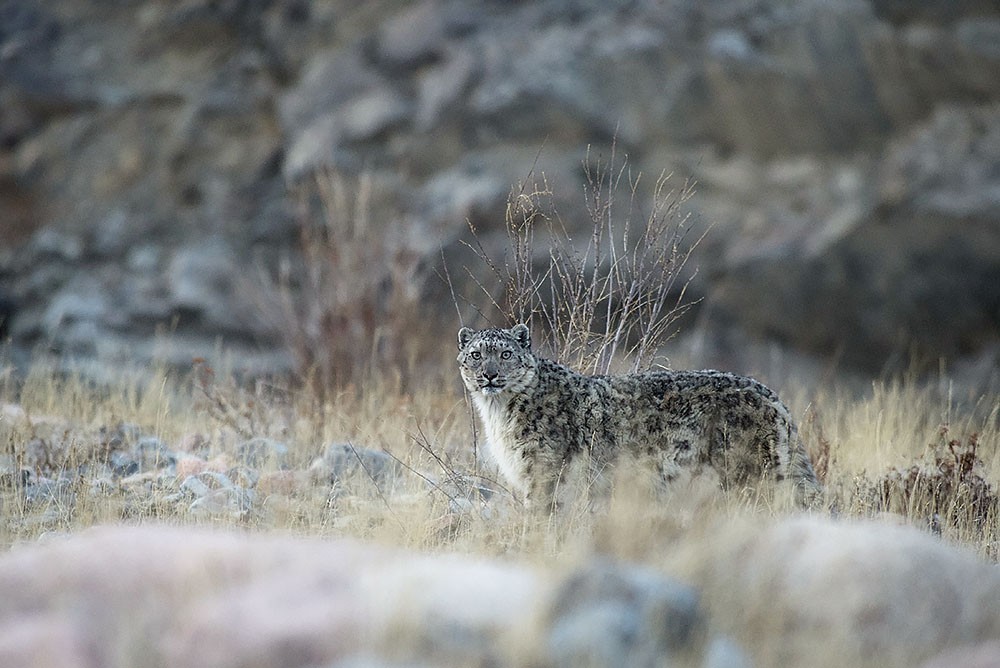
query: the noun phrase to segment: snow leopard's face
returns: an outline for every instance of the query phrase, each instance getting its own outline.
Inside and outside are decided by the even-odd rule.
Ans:
[[[458,333],[459,354],[457,358],[464,383],[469,391],[489,397],[505,392],[518,392],[529,386],[534,379],[538,363],[530,349],[530,337],[528,327],[522,323],[510,329],[489,329],[477,331],[464,327]]]

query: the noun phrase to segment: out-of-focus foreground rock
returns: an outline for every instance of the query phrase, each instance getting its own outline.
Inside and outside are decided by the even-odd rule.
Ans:
[[[62,0],[39,3],[8,0],[0,3],[0,313],[15,343],[87,356],[128,354],[177,362],[210,352],[221,335],[246,367],[277,370],[294,363],[285,352],[281,320],[268,313],[255,289],[262,276],[280,279],[287,256],[295,274],[301,188],[321,169],[370,179],[371,235],[388,237],[425,272],[443,256],[460,259],[469,218],[487,240],[502,233],[506,195],[533,168],[545,174],[566,224],[585,223],[580,164],[588,145],[607,159],[611,141],[650,182],[663,169],[698,181],[694,218],[715,228],[691,261],[701,269],[689,295],[703,298],[701,321],[875,371],[909,354],[952,357],[997,351],[1000,302],[1000,13],[993,2],[921,3],[852,0],[787,2],[501,2],[442,0],[412,2],[130,1],[93,10]],[[174,348],[153,343],[157,331],[173,333]],[[427,301],[448,292],[426,282]]]
[[[659,665],[708,666],[716,655],[742,656],[729,642],[710,639],[693,590],[661,576],[600,563],[579,570],[569,577],[471,557],[420,555],[349,542],[242,536],[201,530],[107,528],[12,551],[0,560],[0,661],[5,665],[70,668],[93,666],[237,667],[522,665],[580,666]]]
[[[782,521],[766,528],[720,530],[703,542],[685,549],[686,580],[695,583],[701,592],[710,618],[722,630],[752,649],[761,666],[911,666],[952,649],[979,645],[1000,638],[1000,568],[912,527],[874,522],[832,522],[812,516]]]
[[[457,555],[423,555],[364,544],[174,528],[103,528],[17,547],[0,558],[0,662],[6,665],[71,668],[152,665],[179,668],[350,666],[689,666],[724,667],[806,665],[908,667],[941,653],[987,651],[1000,632],[1000,574],[997,569],[916,529],[806,519],[785,521],[751,534],[733,527],[715,533],[674,563],[695,587],[650,570],[595,558],[563,572]]]

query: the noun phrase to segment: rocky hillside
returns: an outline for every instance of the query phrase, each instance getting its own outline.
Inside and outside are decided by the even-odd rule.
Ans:
[[[365,183],[373,237],[389,237],[423,268],[460,254],[470,219],[486,240],[501,233],[508,193],[530,173],[544,175],[567,225],[585,222],[581,161],[586,154],[623,157],[651,183],[664,170],[698,183],[688,205],[697,225],[713,227],[690,263],[698,267],[691,294],[700,298],[698,327],[771,341],[871,372],[905,361],[909,355],[997,358],[1000,323],[1000,12],[989,0],[955,2],[726,0],[722,2],[545,0],[540,2],[424,0],[418,2],[131,0],[103,4],[100,11],[67,0],[5,1],[0,4],[0,293],[7,333],[20,350],[38,346],[87,358],[133,356],[178,362],[212,352],[220,337],[247,369],[281,369],[293,364],[278,319],[270,316],[254,286],[298,272],[299,228],[308,205],[301,192],[320,173],[335,172],[349,183]],[[454,308],[428,268],[421,304],[453,318]],[[156,342],[157,332],[173,333],[170,343]]]

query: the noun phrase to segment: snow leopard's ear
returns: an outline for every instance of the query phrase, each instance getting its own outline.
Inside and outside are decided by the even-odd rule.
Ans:
[[[523,348],[529,351],[531,346],[530,339],[530,334],[528,326],[523,323],[519,323],[509,330],[510,333],[518,344]]]
[[[459,349],[463,348],[467,345],[474,335],[474,331],[468,327],[461,327],[458,333],[458,345]]]

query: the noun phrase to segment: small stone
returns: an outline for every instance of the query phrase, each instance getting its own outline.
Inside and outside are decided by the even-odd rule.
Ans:
[[[172,492],[159,497],[160,502],[166,506],[170,506],[188,501],[188,496],[182,492]]]
[[[155,471],[149,471],[145,472],[140,472],[130,476],[122,478],[118,483],[121,488],[132,494],[141,495],[148,495],[160,489],[174,489],[176,485],[173,476],[165,475],[161,472]]]
[[[236,450],[236,457],[238,461],[247,466],[258,468],[269,466],[280,468],[285,468],[288,452],[288,446],[280,441],[262,437],[255,437],[240,444]]]
[[[252,491],[233,486],[233,487],[214,490],[191,503],[188,511],[196,515],[207,515],[212,516],[227,515],[242,519],[251,509],[255,498]]]
[[[197,497],[204,497],[214,491],[232,489],[236,487],[233,483],[225,474],[212,471],[205,471],[198,474],[189,476],[183,480],[180,486],[180,490]]]
[[[60,291],[49,300],[43,319],[44,325],[51,331],[56,331],[71,324],[87,323],[92,324],[101,320],[109,311],[110,305],[98,282],[88,276],[87,278],[72,281],[68,287]]]
[[[176,463],[176,456],[169,450],[164,442],[157,438],[148,436],[140,438],[135,448],[136,454],[136,458],[142,470],[154,470]]]
[[[144,244],[131,249],[127,252],[126,259],[126,263],[130,270],[143,274],[152,274],[157,268],[160,262],[162,252],[160,248],[153,244]]]
[[[270,495],[275,494],[289,496],[308,488],[310,484],[310,473],[306,471],[274,471],[261,474],[255,489],[262,495]]]
[[[200,498],[210,493],[211,489],[207,484],[200,479],[198,475],[193,475],[188,477],[182,482],[180,487],[181,491]]]
[[[752,663],[744,650],[732,639],[722,636],[717,636],[710,640],[707,647],[703,663],[703,668],[752,668]]]
[[[43,227],[36,233],[31,242],[32,250],[36,255],[36,259],[52,258],[72,263],[78,261],[83,253],[83,241],[77,236],[63,233],[52,227]]]
[[[412,113],[411,106],[405,98],[391,90],[382,88],[369,91],[353,99],[336,112],[344,140],[354,142],[362,142],[374,139],[380,134],[405,122]]]
[[[437,2],[413,3],[407,8],[384,22],[375,41],[374,52],[379,63],[388,68],[403,71],[411,70],[435,61],[440,55],[445,43],[445,34],[444,13]]]
[[[203,472],[207,469],[207,463],[204,459],[192,455],[182,454],[177,459],[175,463],[175,471],[178,478],[184,479],[190,476],[193,476]]]
[[[247,305],[243,303],[234,278],[240,274],[238,258],[229,241],[220,236],[194,242],[177,249],[168,264],[165,274],[170,306],[181,318],[182,324],[208,327],[216,331],[244,332],[253,331],[253,324],[247,319]]]
[[[333,476],[333,470],[323,457],[317,457],[311,463],[307,471],[311,482],[314,484],[329,484]]]
[[[139,472],[140,468],[139,464],[130,452],[120,451],[113,451],[108,458],[108,463],[114,475],[121,477],[127,477]]]
[[[387,453],[343,443],[336,443],[326,446],[323,456],[323,461],[331,468],[331,483],[340,478],[358,474],[371,478],[378,482],[383,482],[400,475],[400,465]]]
[[[477,61],[473,54],[463,49],[448,53],[446,60],[438,66],[422,70],[418,79],[418,95],[415,114],[415,125],[418,130],[428,132],[441,125],[449,113],[458,113],[461,108],[462,96],[469,83],[477,73]]]
[[[433,225],[456,220],[463,220],[489,216],[495,212],[504,210],[508,193],[508,187],[501,178],[471,167],[457,167],[437,174],[422,187],[417,204],[423,217]]]
[[[706,46],[709,53],[713,56],[721,58],[745,59],[751,56],[753,50],[745,35],[737,30],[728,29],[717,31],[708,38]]]

